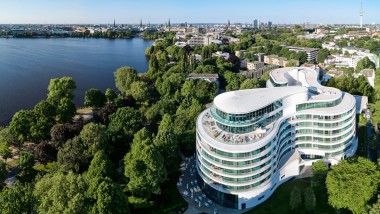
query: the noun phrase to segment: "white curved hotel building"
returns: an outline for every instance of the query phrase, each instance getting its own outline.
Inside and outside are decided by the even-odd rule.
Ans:
[[[197,136],[196,153],[197,179],[204,192],[217,203],[229,208],[242,209],[254,207],[268,199],[278,186],[284,182],[300,174],[300,168],[304,165],[311,165],[314,161],[321,159],[334,165],[340,160],[354,155],[357,148],[357,142],[355,126],[355,100],[353,96],[337,89],[320,85],[317,80],[318,72],[308,68],[282,68],[272,71],[266,88],[227,92],[217,96],[214,100],[212,107],[201,113],[197,120],[196,127]]]

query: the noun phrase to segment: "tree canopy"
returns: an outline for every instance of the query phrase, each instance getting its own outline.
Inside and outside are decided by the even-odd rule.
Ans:
[[[88,107],[98,108],[104,105],[106,101],[106,97],[100,90],[95,88],[91,88],[85,92],[84,100],[84,104],[87,108]]]
[[[128,67],[122,67],[118,69],[117,69],[115,73],[114,72],[116,86],[118,90],[124,94],[130,94],[130,91],[132,83],[138,80],[138,76],[136,70],[132,68]]]
[[[375,63],[372,62],[368,57],[364,57],[363,59],[358,62],[355,70],[357,72],[359,72],[364,69],[376,69],[376,67]]]
[[[249,89],[253,89],[258,88],[260,87],[258,79],[254,78],[250,79],[248,79],[244,80],[240,86],[240,90]]]
[[[49,92],[47,101],[51,103],[56,109],[56,120],[61,123],[69,122],[75,114],[76,110],[74,102],[74,91],[76,88],[76,84],[74,80],[70,77],[64,77],[60,78],[51,79],[48,89]]]
[[[107,130],[110,138],[113,142],[127,142],[131,140],[133,136],[134,133],[138,130],[139,130],[142,120],[141,119],[140,113],[136,110],[130,107],[122,107],[124,108],[120,108],[114,113],[109,116],[110,122]]]
[[[37,200],[36,207],[38,213],[56,213],[73,214],[77,214],[86,213],[86,209],[88,209],[85,202],[85,193],[87,186],[84,180],[81,175],[77,175],[71,172],[69,172],[66,174],[62,172],[58,172],[53,174],[48,174],[43,177],[38,181],[36,182],[33,194]]]
[[[328,203],[336,209],[345,208],[353,212],[354,214],[367,212],[367,202],[375,196],[379,182],[380,184],[380,173],[378,170],[376,165],[369,160],[361,157],[356,159],[342,160],[340,163],[332,167],[332,170],[328,174],[326,180],[326,184],[328,195]]]
[[[150,135],[145,128],[144,128],[135,134],[133,142],[131,147],[131,151],[124,157],[125,167],[124,172],[126,177],[129,179],[128,188],[133,194],[138,195],[142,197],[149,198],[151,194],[161,194],[160,184],[166,180],[167,173],[164,164],[164,160],[159,151],[154,145]]]

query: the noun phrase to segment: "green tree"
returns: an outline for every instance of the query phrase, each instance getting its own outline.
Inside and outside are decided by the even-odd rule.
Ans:
[[[122,67],[118,69],[117,69],[115,73],[114,72],[116,86],[118,90],[124,94],[129,94],[132,83],[138,80],[138,76],[136,70],[132,68],[128,67]]]
[[[35,120],[36,116],[34,112],[30,110],[21,110],[14,115],[11,122],[9,126],[10,131],[13,135],[17,137],[20,142],[25,142],[23,141],[31,140],[31,127]]]
[[[153,192],[153,194],[161,194],[160,184],[167,179],[166,178],[167,173],[164,164],[163,158],[157,148],[153,144],[152,140],[145,128],[136,133],[131,147],[131,151],[124,157],[125,168],[124,172],[126,177],[129,179],[128,186],[129,191],[136,195],[147,198],[149,198]]]
[[[9,145],[13,144],[14,145],[19,144],[19,142],[17,138],[14,134],[12,134],[9,127],[0,127],[0,144],[4,142],[5,142]]]
[[[160,94],[162,96],[169,97],[173,97],[176,91],[180,89],[182,85],[185,80],[184,75],[182,74],[177,73],[173,73],[166,77],[165,75],[163,78],[158,78],[155,83],[155,86],[157,90]]]
[[[301,192],[299,188],[296,185],[292,190],[290,196],[290,206],[293,211],[297,210],[301,204],[302,202],[301,196]]]
[[[136,110],[130,107],[122,107],[124,108],[119,108],[114,114],[110,115],[110,122],[108,128],[108,132],[110,139],[114,142],[127,142],[131,140],[133,136],[134,133],[140,128],[141,124],[141,118],[140,113]]]
[[[378,185],[380,182],[380,173],[378,170],[376,165],[369,160],[361,157],[356,159],[342,160],[339,164],[332,167],[327,176],[326,181],[326,186],[329,197],[328,200],[330,205],[337,209],[345,208],[353,212],[354,214],[367,212],[367,202],[375,195]]]
[[[107,88],[105,92],[105,95],[108,102],[114,102],[114,101],[117,97],[117,95],[113,89],[109,88]]]
[[[297,60],[301,63],[303,64],[307,62],[307,56],[306,52],[299,52],[295,55],[297,56],[296,60]]]
[[[113,167],[112,169],[112,164],[105,153],[102,151],[100,151],[96,153],[92,160],[88,170],[86,174],[86,177],[89,179],[99,178],[112,177],[112,173]]]
[[[375,63],[372,62],[368,57],[364,57],[363,59],[358,62],[355,70],[357,72],[359,72],[364,69],[376,69],[376,67]]]
[[[179,167],[179,155],[178,142],[176,136],[174,132],[173,120],[171,116],[169,114],[165,114],[163,117],[161,122],[159,126],[157,135],[154,140],[154,144],[159,150],[162,157],[165,157],[164,162],[164,163],[166,170],[169,174],[173,174],[177,172]]]
[[[55,124],[55,120],[56,110],[54,106],[47,101],[46,100],[42,100],[35,106],[33,110],[35,115],[35,121],[34,121],[29,125],[31,125],[30,129],[31,139],[33,139],[36,141],[45,140],[49,139],[50,135],[50,131],[54,124]]]
[[[174,125],[175,123],[174,131],[180,142],[181,151],[189,155],[194,152],[195,144],[195,127],[196,120],[199,115],[203,109],[203,106],[195,99],[189,100],[191,101],[185,99],[176,112],[175,116]]]
[[[296,62],[294,61],[290,61],[286,63],[285,67],[296,67]]]
[[[252,89],[259,88],[260,86],[258,80],[255,78],[251,79],[248,79],[244,80],[240,86],[240,90],[248,89]]]
[[[34,109],[33,109],[35,113],[39,116],[43,116],[50,120],[54,120],[54,118],[56,114],[56,110],[54,106],[52,104],[45,100],[41,100],[38,104],[35,105]]]
[[[374,204],[373,203],[369,209],[369,214],[376,214],[380,213],[380,195],[378,195],[378,199]]]
[[[324,63],[324,61],[328,56],[330,54],[328,49],[321,49],[318,51],[317,58],[317,62],[320,63]]]
[[[119,185],[112,182],[113,181],[105,180],[99,185],[96,191],[96,201],[94,205],[92,207],[92,213],[111,214],[126,214],[130,213],[128,205],[128,199],[126,195],[125,195]]]
[[[69,122],[75,114],[76,110],[74,102],[74,91],[76,87],[75,81],[70,77],[59,78],[51,79],[48,88],[49,94],[48,92],[48,97],[47,101],[51,103],[56,109],[56,120],[61,123]]]
[[[88,107],[98,108],[103,106],[104,105],[106,101],[106,97],[105,96],[100,90],[95,88],[91,88],[85,92],[84,103],[85,106]]]
[[[210,47],[208,46],[203,46],[201,54],[202,58],[203,59],[207,59],[212,57],[212,53]]]
[[[149,86],[146,82],[140,81],[136,81],[131,84],[130,93],[136,101],[141,102],[145,101],[149,99]]]
[[[12,214],[19,213],[21,214],[36,213],[35,206],[36,201],[34,196],[33,195],[33,188],[31,184],[29,183],[22,184],[18,181],[11,186],[13,187],[5,188],[2,192],[1,190],[0,197],[1,201],[0,206],[0,213],[5,214]]]
[[[35,160],[33,154],[23,151],[22,150],[19,156],[19,157],[16,162],[16,168],[20,170],[23,174],[29,174],[34,170],[33,167],[35,163]]]
[[[324,182],[326,178],[328,168],[326,166],[322,160],[319,160],[315,162],[314,163],[312,166],[313,177],[312,177],[314,182]]]
[[[8,158],[12,157],[12,151],[11,151],[7,142],[2,142],[0,145],[0,153],[4,160],[7,161]]]
[[[108,137],[106,132],[107,130],[106,126],[100,124],[90,123],[84,126],[79,135],[79,137],[84,146],[85,152],[84,150],[84,154],[87,158],[91,159],[97,152],[102,151],[106,151],[106,150],[108,146]]]
[[[304,204],[307,211],[310,212],[314,211],[316,206],[316,198],[313,189],[311,187],[307,187],[305,190],[304,195]]]
[[[5,180],[8,173],[6,163],[4,161],[0,160],[0,181],[2,184]]]
[[[197,100],[201,103],[207,103],[212,100],[215,96],[216,95],[217,85],[204,80],[198,79],[190,79],[192,80],[185,81],[185,82],[182,87],[181,91],[181,95],[186,98],[190,99],[194,99],[193,98]]]
[[[238,90],[240,88],[240,84],[245,80],[245,77],[242,76],[229,71],[228,71],[224,73],[224,78],[227,84],[226,89],[228,91]]]
[[[59,162],[64,169],[68,170],[72,170],[76,172],[84,171],[82,170],[86,168],[86,167],[88,163],[88,157],[84,154],[85,150],[85,147],[83,143],[79,137],[74,137],[73,139],[69,139],[59,151],[57,157],[58,162]]]
[[[54,213],[73,214],[77,214],[86,213],[87,208],[86,204],[85,193],[87,186],[84,180],[81,175],[77,175],[71,172],[65,174],[59,171],[53,174],[47,174],[40,179],[40,180],[36,182],[33,194],[37,200],[36,207],[38,213]]]

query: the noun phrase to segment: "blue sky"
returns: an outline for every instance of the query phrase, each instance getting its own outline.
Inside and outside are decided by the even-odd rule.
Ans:
[[[256,18],[265,22],[270,21],[277,23],[322,23],[326,24],[333,23],[359,23],[360,0],[0,0],[0,24],[18,24],[39,23],[43,24],[52,23],[61,23],[65,24],[74,23],[88,23],[101,24],[112,23],[115,17],[117,23],[138,23],[141,17],[144,23],[163,23],[170,18],[172,23],[186,22],[193,23],[226,23],[228,19],[233,23],[250,23]],[[380,0],[364,0],[363,4],[364,12],[364,23],[380,23]]]

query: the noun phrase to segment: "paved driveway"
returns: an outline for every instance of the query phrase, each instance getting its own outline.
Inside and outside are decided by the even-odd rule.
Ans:
[[[177,183],[177,189],[188,203],[189,205],[188,209],[185,213],[187,214],[209,213],[209,214],[220,213],[232,214],[237,213],[242,213],[241,211],[234,209],[225,208],[215,203],[208,198],[202,192],[197,182],[196,177],[196,170],[195,165],[194,156],[190,157],[183,157],[183,161],[181,164],[181,169],[182,173]]]

